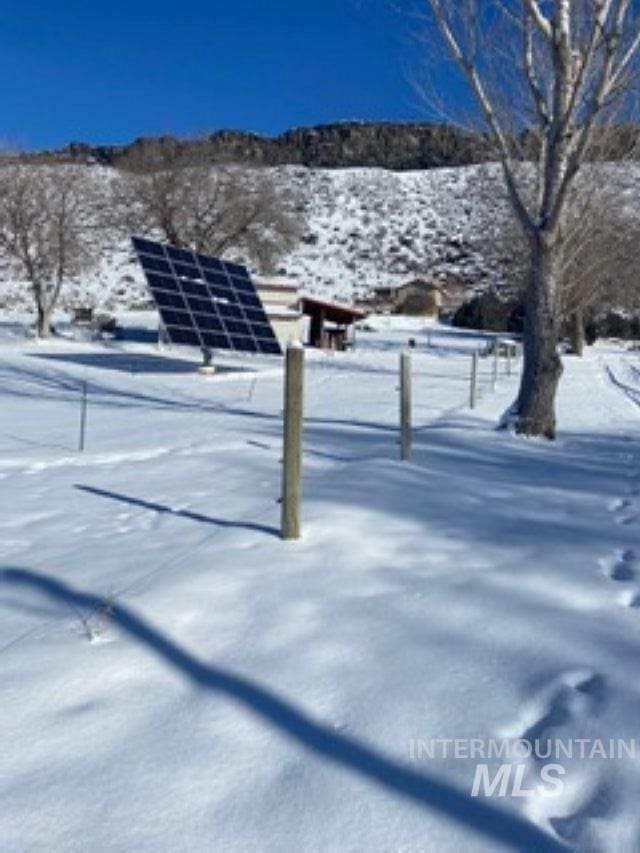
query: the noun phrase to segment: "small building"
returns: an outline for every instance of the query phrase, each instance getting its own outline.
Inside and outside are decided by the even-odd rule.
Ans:
[[[352,341],[349,336],[355,322],[366,318],[366,312],[356,307],[328,301],[309,296],[302,296],[299,303],[301,312],[309,319],[309,333],[307,343],[311,346],[325,349],[342,350],[346,349]]]
[[[256,289],[280,345],[284,350],[289,344],[300,342],[302,333],[301,322],[302,315],[298,305],[298,285],[293,279],[265,277],[254,277]]]
[[[434,281],[417,278],[401,285],[376,288],[373,293],[372,303],[377,311],[418,316],[435,317],[439,316],[442,303],[442,291],[440,285]]]

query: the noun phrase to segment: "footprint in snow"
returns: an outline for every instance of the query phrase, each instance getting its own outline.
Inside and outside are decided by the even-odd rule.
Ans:
[[[602,675],[589,669],[568,671],[558,676],[543,688],[523,707],[518,721],[504,732],[504,736],[516,739],[522,739],[532,743],[537,740],[543,741],[551,737],[550,729],[558,729],[576,718],[594,713],[599,710],[606,700],[606,681]]]
[[[627,509],[631,506],[631,500],[627,498],[617,498],[609,503],[608,508],[610,512],[616,512],[621,511]]]
[[[550,816],[548,820],[550,825],[561,839],[570,843],[574,849],[585,851],[595,851],[599,849],[594,842],[592,828],[589,820],[606,818],[612,811],[615,803],[615,798],[610,786],[602,782],[592,790],[582,795],[578,802],[568,814],[556,817]]]
[[[636,609],[640,608],[640,591],[636,590],[624,591],[620,597],[620,603],[625,607],[629,608]]]
[[[602,559],[600,563],[606,575],[612,580],[620,582],[627,582],[635,579],[637,572],[637,565],[638,561],[636,553],[633,549],[618,550],[612,557]]]
[[[601,674],[589,669],[566,672],[553,679],[533,696],[522,708],[519,720],[505,733],[508,737],[525,740],[532,744],[538,741],[544,757],[534,754],[528,760],[528,778],[524,787],[532,790],[527,799],[526,812],[535,823],[552,829],[558,838],[573,844],[579,843],[581,850],[592,850],[588,842],[592,819],[605,817],[612,809],[611,792],[605,785],[592,777],[587,786],[581,775],[566,774],[563,778],[563,790],[556,796],[541,792],[538,786],[541,767],[551,760],[545,757],[546,742],[557,738],[565,740],[591,727],[591,720],[598,715],[608,700],[608,684]]]

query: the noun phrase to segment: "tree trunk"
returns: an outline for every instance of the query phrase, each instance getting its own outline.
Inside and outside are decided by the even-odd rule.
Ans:
[[[562,371],[562,364],[557,351],[558,327],[555,305],[557,246],[542,235],[537,235],[532,239],[530,276],[525,303],[524,344],[524,365],[519,395],[516,407],[516,431],[521,434],[554,439],[556,430],[555,400],[558,384]]]
[[[52,322],[53,306],[47,306],[37,303],[37,336],[44,339],[50,337],[52,333]]]
[[[584,318],[582,308],[578,308],[572,314],[569,321],[570,348],[572,353],[580,357],[584,356],[583,355],[585,344],[585,331]]]

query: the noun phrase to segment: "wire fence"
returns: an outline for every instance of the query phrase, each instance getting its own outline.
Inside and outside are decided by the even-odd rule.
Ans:
[[[94,464],[148,459],[145,453],[185,454],[198,453],[214,477],[224,478],[221,460],[231,467],[251,452],[254,466],[267,478],[264,496],[247,494],[248,477],[240,477],[235,485],[216,490],[218,503],[227,506],[236,498],[242,511],[234,511],[234,526],[279,533],[267,524],[277,516],[282,445],[282,367],[264,362],[247,371],[247,363],[228,363],[216,379],[196,376],[192,362],[173,364],[173,353],[161,357],[165,364],[159,365],[146,354],[101,352],[90,364],[74,353],[35,353],[5,360],[0,369],[4,402],[19,411],[17,426],[3,431],[0,452],[0,474],[12,468],[34,470],[54,466],[80,465],[95,471]],[[363,462],[378,457],[399,458],[400,406],[399,342],[337,356],[309,353],[305,379],[305,466]],[[462,347],[441,344],[409,349],[411,360],[411,430],[417,436],[438,420],[469,408],[472,359],[477,352],[477,403],[482,405],[505,379],[516,380],[516,360],[482,342]],[[227,526],[196,512],[127,498],[141,516],[154,509],[170,516],[217,522],[182,548],[170,548],[166,558],[147,562],[105,591],[105,603],[139,591],[156,576],[179,569],[224,532]],[[59,618],[31,621],[25,630],[3,638],[0,651],[59,623]],[[56,545],[56,565],[77,559],[78,541]],[[88,632],[98,609],[68,614]],[[50,555],[29,563],[32,569],[50,570]]]

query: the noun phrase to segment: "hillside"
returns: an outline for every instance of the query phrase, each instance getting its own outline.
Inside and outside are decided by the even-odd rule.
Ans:
[[[471,290],[504,283],[496,263],[496,237],[504,220],[505,202],[499,168],[494,164],[400,172],[374,168],[332,170],[290,166],[268,168],[276,184],[283,190],[291,209],[302,225],[302,240],[281,262],[277,273],[297,279],[302,289],[313,294],[350,301],[367,293],[373,287],[401,283],[416,275],[461,278]],[[133,257],[127,236],[102,231],[95,246],[96,265],[81,280],[67,285],[62,301],[63,306],[86,304],[114,311],[148,305],[148,295],[142,275]],[[608,184],[619,197],[623,219],[635,220],[640,189],[640,166],[600,165],[598,174],[587,179]],[[28,288],[24,283],[12,281],[9,271],[0,269],[0,308],[23,310],[32,306]],[[88,168],[99,190],[103,192],[114,172],[111,168],[94,165]],[[230,259],[245,260],[241,255],[230,253]]]
[[[280,273],[297,278],[305,291],[350,300],[367,292],[371,287],[403,281],[417,273],[462,275],[476,285],[489,280],[490,270],[479,249],[495,219],[500,198],[494,165],[398,173],[377,169],[320,170],[289,166],[270,169],[277,184],[287,190],[293,212],[303,222],[303,237],[297,248],[281,261]],[[133,258],[126,238],[101,234],[107,247],[96,248],[96,268],[66,288],[62,302],[67,305],[86,303],[110,309],[137,307],[148,298],[142,276]],[[20,282],[7,281],[7,271],[0,295],[0,307],[20,309],[31,306],[28,289]],[[98,186],[103,187],[112,173],[111,169],[95,166],[90,168]]]

